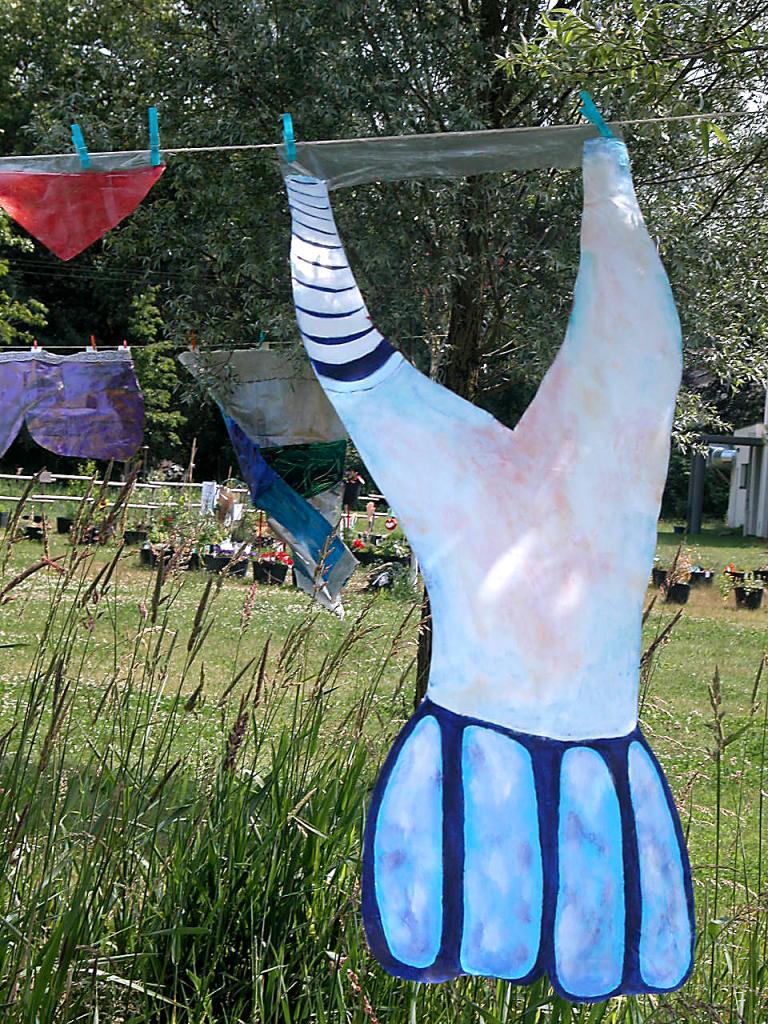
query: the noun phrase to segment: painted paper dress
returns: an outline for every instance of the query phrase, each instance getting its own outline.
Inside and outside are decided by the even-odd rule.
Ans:
[[[285,178],[292,215],[291,267],[298,325],[314,369],[371,473],[395,508],[423,569],[433,612],[433,652],[427,696],[392,746],[372,796],[364,843],[363,918],[370,949],[389,973],[422,981],[440,981],[465,973],[529,982],[546,973],[559,993],[572,1000],[596,1002],[614,994],[674,990],[691,970],[694,930],[690,872],[679,820],[663,774],[637,723],[643,601],[655,547],[656,525],[668,461],[670,428],[681,371],[680,327],[668,281],[637,205],[625,145],[617,140],[594,139],[583,147],[584,200],[580,265],[566,338],[532,403],[514,430],[425,377],[396,352],[373,325],[350,270],[323,181],[299,175]],[[466,544],[467,520],[482,542]]]

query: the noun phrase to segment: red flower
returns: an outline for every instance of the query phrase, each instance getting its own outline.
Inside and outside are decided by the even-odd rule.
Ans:
[[[356,550],[362,550],[365,546],[363,542],[360,538],[356,538],[352,543],[352,548]]]

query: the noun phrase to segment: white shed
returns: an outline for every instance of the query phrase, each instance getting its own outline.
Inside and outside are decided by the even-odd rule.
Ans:
[[[732,467],[727,523],[731,527],[743,527],[744,535],[768,537],[768,452],[764,444],[749,446],[737,446],[737,456]],[[733,436],[765,441],[768,422],[768,398],[766,404],[765,422],[752,425],[735,431]]]

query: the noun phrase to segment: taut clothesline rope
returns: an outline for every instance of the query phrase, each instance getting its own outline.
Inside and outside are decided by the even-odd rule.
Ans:
[[[564,130],[585,127],[582,125],[565,124],[559,125],[489,129],[477,131],[425,133],[420,135],[404,136],[372,136],[347,139],[313,140],[301,140],[306,145],[319,146],[343,143],[347,144],[381,142],[405,138],[438,139],[446,136],[457,137],[482,134],[493,135],[500,133],[543,131],[549,132],[557,128]],[[734,111],[730,112],[715,112],[626,120],[611,120],[609,126],[626,127],[642,125],[692,121],[711,121],[724,118],[744,118],[757,119],[768,115],[768,111]],[[160,153],[170,155],[221,152],[269,150],[277,150],[283,147],[283,142],[187,147],[163,147]],[[116,156],[138,152],[134,150],[122,151],[90,152],[91,157],[108,156]],[[43,160],[50,159],[63,154],[32,154],[24,158],[31,160]]]

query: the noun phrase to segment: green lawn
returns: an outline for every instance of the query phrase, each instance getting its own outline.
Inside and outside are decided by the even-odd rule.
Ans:
[[[157,573],[140,567],[137,549],[123,552],[106,584],[115,549],[107,545],[64,575],[48,564],[9,587],[15,576],[42,557],[40,544],[16,543],[0,587],[0,828],[12,839],[0,848],[12,883],[0,895],[0,924],[15,941],[0,951],[0,1003],[12,993],[13,1020],[53,1020],[53,1007],[72,1004],[75,1019],[94,1019],[91,962],[82,951],[96,950],[109,978],[101,984],[102,1018],[149,1022],[166,997],[176,1001],[179,1021],[350,1021],[371,1024],[359,981],[381,1022],[599,1022],[734,1020],[763,1024],[767,1013],[764,945],[768,944],[768,921],[759,899],[764,871],[761,793],[768,789],[764,679],[753,706],[754,681],[766,647],[768,607],[751,613],[723,600],[718,587],[695,590],[642,680],[641,722],[668,775],[688,835],[700,925],[696,975],[679,997],[613,1000],[601,1016],[554,1001],[545,984],[522,990],[469,978],[449,986],[413,986],[387,978],[370,960],[358,926],[360,841],[368,790],[393,736],[412,711],[418,615],[416,599],[399,594],[367,595],[358,571],[346,595],[344,621],[315,608],[296,590],[188,571],[160,583]],[[765,561],[765,545],[709,526],[698,540],[695,560],[710,568],[759,566]],[[661,636],[678,611],[649,586],[645,647]],[[664,523],[659,534],[659,562],[670,564],[680,539]],[[717,666],[715,701],[722,738],[718,748],[710,690]],[[52,538],[52,556],[68,552],[67,538]],[[15,940],[31,935],[29,951]]]
[[[386,693],[399,686],[411,699],[417,618],[407,597],[384,594],[373,598],[361,589],[364,572],[360,570],[345,596],[345,620],[314,608],[306,597],[289,585],[251,587],[252,579],[225,579],[210,595],[211,626],[194,672],[183,673],[186,651],[180,646],[170,657],[169,694],[179,684],[186,693],[199,687],[199,664],[204,665],[204,687],[197,707],[213,704],[247,662],[258,655],[269,640],[269,666],[274,664],[287,637],[301,627],[304,681],[309,683],[324,659],[344,642],[352,644],[337,689],[340,709],[355,700],[385,656],[391,653],[380,685]],[[656,728],[666,715],[688,731],[685,756],[689,761],[702,752],[709,738],[709,685],[716,665],[720,670],[729,714],[737,718],[747,713],[755,672],[765,649],[768,605],[755,612],[737,608],[732,597],[725,602],[717,585],[694,589],[680,619],[656,660],[644,713],[651,727]],[[83,609],[78,625],[68,635],[68,642],[87,659],[88,672],[84,674],[84,692],[97,702],[107,679],[115,674],[116,645],[133,637],[151,603],[156,573],[139,566],[138,549],[127,549],[114,573],[106,602]],[[45,624],[58,573],[45,568],[17,586],[0,612],[0,643],[13,646],[0,650],[0,729],[27,674],[29,656]],[[762,565],[767,558],[765,543],[709,527],[695,545],[696,561],[719,571],[731,561],[740,568]],[[209,576],[203,572],[186,572],[163,591],[170,629],[182,637],[188,635]],[[644,629],[646,647],[679,609],[658,597]],[[5,579],[40,557],[41,545],[23,541],[15,546]],[[661,565],[670,565],[680,540],[665,523],[659,531],[658,557]],[[92,575],[115,554],[110,546],[96,550]],[[52,539],[52,555],[65,552],[68,543],[61,537]],[[676,729],[661,745],[680,742]],[[410,622],[402,634],[399,627],[410,614]],[[390,652],[393,636],[397,636],[396,651]],[[655,595],[649,585],[648,601]]]

